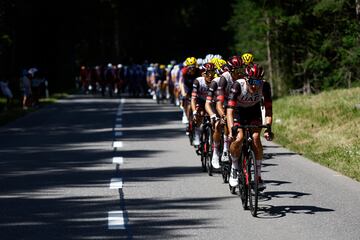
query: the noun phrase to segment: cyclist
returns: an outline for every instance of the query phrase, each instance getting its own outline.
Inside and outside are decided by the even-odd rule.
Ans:
[[[226,61],[219,58],[213,58],[210,62],[214,64],[216,68],[216,72],[215,77],[211,82],[208,88],[208,91],[205,106],[206,111],[209,115],[211,119],[212,123],[214,127],[213,140],[214,145],[212,159],[212,166],[216,169],[220,168],[219,161],[220,156],[219,155],[219,149],[221,137],[221,127],[223,127],[225,123],[223,118],[219,118],[220,114],[216,110],[216,105],[215,107],[216,102],[215,100],[217,87],[220,80],[220,75],[227,70],[226,65],[225,67]],[[226,158],[228,156],[225,154],[221,154]],[[224,148],[226,152],[228,150]]]
[[[235,125],[241,125],[245,124],[258,125],[262,125],[261,104],[261,99],[264,98],[265,112],[265,122],[268,128],[264,133],[265,140],[271,141],[273,137],[273,133],[271,132],[272,116],[272,102],[270,85],[263,80],[264,72],[263,68],[257,64],[249,65],[245,68],[245,76],[239,79],[232,85],[230,94],[228,98],[227,120],[231,138],[235,138],[231,144],[230,149],[232,160],[232,166],[230,176],[229,184],[234,187],[238,185],[238,180],[239,158],[241,154],[242,143],[244,135],[242,129],[239,129],[235,136],[232,136],[231,128]],[[263,150],[260,138],[260,129],[255,129],[253,133],[254,142],[253,143],[257,167],[259,175],[259,190],[265,190],[265,185],[261,177],[261,163],[263,156]]]
[[[213,88],[216,95],[216,110],[223,122],[226,122],[226,116],[227,98],[229,95],[232,84],[238,79],[242,76],[243,68],[243,64],[242,59],[238,56],[233,56],[228,59],[227,64],[223,64],[223,72],[220,77],[219,81]],[[229,155],[228,153],[230,140],[228,137],[228,132],[225,128],[224,135],[224,143],[223,150],[222,161],[225,162],[229,161]],[[217,166],[216,162],[219,162],[219,158],[215,153],[213,165]]]
[[[193,85],[192,96],[191,101],[191,105],[194,121],[196,125],[195,130],[194,142],[194,146],[198,146],[200,143],[200,136],[201,132],[200,125],[203,121],[203,118],[205,114],[205,104],[207,96],[208,87],[213,79],[215,74],[216,66],[212,63],[206,63],[201,67],[202,72],[202,76],[195,79]]]
[[[191,106],[190,101],[193,85],[194,80],[201,75],[198,67],[197,66],[197,61],[195,57],[189,57],[185,60],[184,65],[186,66],[182,68],[181,71],[179,82],[180,89],[183,102],[183,104],[182,104],[185,114],[188,124],[191,120]],[[188,125],[186,132],[189,133],[189,127]]]

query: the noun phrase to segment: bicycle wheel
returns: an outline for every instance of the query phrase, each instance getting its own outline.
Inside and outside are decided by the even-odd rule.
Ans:
[[[249,157],[247,166],[249,175],[249,185],[248,189],[249,201],[249,205],[251,213],[254,217],[257,215],[258,205],[258,175],[256,165],[255,155],[252,149],[249,153]]]
[[[188,138],[189,136],[190,145],[193,146],[194,132],[193,125],[192,121],[189,121],[188,129],[189,133]]]
[[[248,209],[248,190],[247,179],[249,178],[248,173],[246,166],[247,166],[247,161],[246,156],[243,156],[243,153],[240,158],[241,162],[241,170],[239,174],[239,193],[242,203],[243,209],[246,210]]]
[[[204,130],[203,133],[201,135],[200,140],[200,144],[199,148],[201,161],[202,169],[203,172],[206,172],[207,171],[207,167],[206,150],[205,152],[206,148],[206,143],[205,139],[206,141]]]
[[[231,163],[229,162],[224,162],[226,163],[222,163],[221,167],[221,171],[223,182],[224,183],[228,183],[229,181],[230,175]]]
[[[211,126],[207,126],[205,130],[205,148],[207,163],[207,171],[209,176],[212,176],[213,168],[211,161],[212,159],[212,139],[212,135]]]

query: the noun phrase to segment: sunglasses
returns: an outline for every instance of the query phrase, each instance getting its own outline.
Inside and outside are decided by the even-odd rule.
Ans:
[[[262,82],[262,80],[256,79],[251,79],[251,77],[248,81],[249,84],[252,85],[256,85],[257,86],[261,84]]]
[[[242,72],[242,69],[240,68],[236,68],[231,71],[237,74]]]
[[[205,71],[205,74],[209,76],[210,74],[210,76],[215,74],[215,70],[210,70],[212,71]]]

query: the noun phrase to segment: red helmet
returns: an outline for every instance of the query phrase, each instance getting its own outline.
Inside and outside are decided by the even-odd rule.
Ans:
[[[262,79],[264,76],[264,71],[263,67],[258,64],[252,64],[254,65],[249,65],[245,68],[245,72],[248,77],[251,78]]]
[[[205,63],[202,67],[203,70],[206,71],[215,71],[216,69],[216,68],[215,64],[211,63]]]
[[[228,66],[229,64],[230,69],[238,68],[242,67],[244,63],[243,62],[241,58],[242,57],[236,56],[232,56],[232,58],[231,56],[227,62]]]

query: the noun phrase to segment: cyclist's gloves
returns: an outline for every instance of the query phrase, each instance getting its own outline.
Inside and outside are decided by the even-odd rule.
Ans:
[[[274,137],[274,135],[271,129],[271,125],[269,124],[267,124],[267,128],[264,133],[264,137],[265,137],[267,141],[272,141]]]

